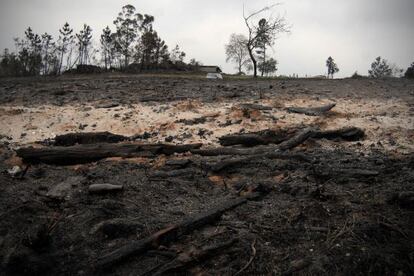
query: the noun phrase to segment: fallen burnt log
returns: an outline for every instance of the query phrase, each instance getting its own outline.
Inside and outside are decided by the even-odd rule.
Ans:
[[[275,130],[266,129],[258,132],[238,134],[232,134],[219,137],[219,143],[223,146],[239,145],[250,146],[262,145],[273,144],[278,144],[292,136],[292,134],[285,130],[279,130],[275,131]]]
[[[301,144],[307,140],[311,137],[313,137],[316,132],[314,129],[310,128],[307,128],[302,131],[298,133],[290,139],[286,140],[278,145],[278,149],[276,150],[282,150],[282,151],[291,149]]]
[[[336,106],[336,103],[331,103],[333,104],[328,104],[323,106],[317,107],[307,107],[309,108],[303,107],[288,107],[287,110],[288,112],[295,113],[304,114],[310,116],[316,116],[321,115],[329,111]]]
[[[72,146],[78,144],[83,144],[106,143],[116,143],[130,139],[126,136],[118,135],[108,132],[88,132],[86,133],[72,133],[61,135],[56,136],[54,140],[55,140],[54,145],[59,146]]]
[[[365,136],[365,132],[361,129],[356,127],[346,127],[346,128],[331,130],[323,131],[319,131],[314,133],[313,138],[318,139],[324,138],[327,139],[331,140],[340,139],[348,141],[355,141],[360,140]]]
[[[252,148],[229,148],[225,147],[208,149],[199,149],[191,150],[191,153],[200,155],[205,156],[232,155],[250,155],[267,154],[276,151],[283,151],[291,149],[305,142],[308,138],[312,137],[315,132],[315,130],[311,128],[306,128],[293,136],[289,139],[283,142],[276,146],[259,146]]]
[[[268,129],[257,132],[237,134],[226,135],[219,138],[219,141],[222,146],[243,145],[248,147],[260,145],[276,144],[280,144],[285,141],[290,141],[294,136],[291,131],[287,130],[270,130]],[[314,130],[310,133],[312,138],[316,139],[320,139],[324,138],[326,139],[333,140],[337,139],[349,141],[355,141],[359,140],[363,138],[365,134],[363,130],[359,128],[355,127],[349,127],[345,128],[324,131],[318,130]]]
[[[31,147],[18,149],[16,150],[17,156],[21,157],[26,163],[43,163],[55,165],[70,165],[94,162],[105,158],[114,157],[135,157],[150,156],[150,157],[162,154],[169,155],[176,153],[181,153],[200,148],[203,144],[189,144],[179,145],[157,144],[140,144],[130,143],[118,144],[103,143],[99,144],[94,144],[78,145],[66,147],[35,148]]]
[[[210,166],[210,170],[214,172],[219,172],[230,167],[238,166],[249,163],[253,160],[253,161],[258,158],[279,159],[297,159],[304,162],[311,162],[311,160],[305,156],[300,154],[287,154],[282,152],[293,148],[303,143],[310,138],[326,138],[330,139],[339,137],[348,140],[355,139],[364,135],[364,133],[361,129],[355,128],[349,128],[327,131],[318,131],[311,128],[306,128],[289,139],[286,140],[278,145],[264,146],[259,146],[252,148],[230,148],[226,147],[207,149],[199,149],[191,150],[192,153],[204,156],[237,155],[242,157],[224,159]]]
[[[96,268],[106,268],[116,264],[134,255],[139,255],[158,247],[159,245],[174,241],[178,239],[182,236],[202,227],[206,225],[214,222],[220,218],[222,214],[239,206],[248,202],[248,200],[256,199],[263,194],[257,193],[253,193],[248,196],[236,198],[231,200],[227,200],[219,206],[212,207],[205,212],[184,219],[181,223],[167,227],[157,232],[146,238],[137,241],[131,242],[99,258],[96,263]]]

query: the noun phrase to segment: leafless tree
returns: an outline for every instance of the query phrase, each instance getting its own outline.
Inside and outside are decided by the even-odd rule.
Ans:
[[[249,55],[246,45],[247,45],[248,39],[242,34],[237,34],[233,33],[230,37],[230,39],[229,43],[225,45],[226,58],[226,62],[232,61],[233,62],[237,65],[236,68],[237,69],[239,74],[243,73],[242,72],[243,67],[247,68],[250,62]]]
[[[269,44],[276,39],[278,34],[290,32],[291,27],[286,21],[285,17],[280,15],[274,17],[270,16],[266,19],[262,17],[257,23],[252,21],[259,16],[264,13],[273,9],[273,8],[279,4],[275,4],[270,6],[267,6],[259,10],[246,15],[244,7],[243,8],[243,16],[246,26],[248,30],[248,36],[247,47],[249,54],[251,60],[253,65],[254,77],[257,77],[257,61],[254,53],[263,37],[270,37]],[[259,25],[259,21],[264,22],[265,19],[266,24]]]

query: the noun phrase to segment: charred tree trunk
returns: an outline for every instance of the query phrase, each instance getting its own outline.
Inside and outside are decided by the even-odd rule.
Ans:
[[[126,136],[118,135],[108,132],[90,132],[92,133],[86,132],[88,133],[70,133],[56,136],[54,146],[72,146],[78,144],[84,144],[105,143],[116,143],[130,139]]]
[[[223,146],[241,145],[250,147],[251,146],[273,144],[278,144],[291,137],[295,134],[285,130],[276,130],[268,130],[270,129],[252,133],[232,134],[226,135],[219,138],[219,143]]]
[[[321,115],[329,111],[336,106],[336,103],[332,103],[323,106],[315,107],[288,107],[287,110],[288,112],[295,113],[304,114],[310,116],[316,116]]]
[[[18,156],[28,163],[43,163],[55,165],[70,165],[94,162],[105,158],[114,157],[123,157],[127,158],[136,157],[152,157],[161,154],[170,155],[174,153],[181,153],[200,148],[202,144],[171,145],[163,144],[136,144],[130,143],[122,144],[118,144],[100,143],[102,144],[79,145],[68,147],[35,148],[21,148],[16,151]]]
[[[253,46],[247,45],[248,50],[250,58],[253,64],[254,76],[254,78],[257,78],[257,62],[254,56],[253,51],[255,49],[251,47]]]

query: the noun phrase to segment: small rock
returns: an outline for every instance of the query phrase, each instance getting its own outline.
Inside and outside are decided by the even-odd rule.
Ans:
[[[120,191],[123,189],[123,185],[117,185],[109,184],[103,183],[105,184],[93,184],[89,186],[89,193],[103,193],[113,191]]]
[[[18,166],[13,166],[12,169],[8,169],[7,172],[14,178],[19,177],[22,173],[23,172],[21,168]]]
[[[169,136],[165,138],[165,142],[172,142],[174,138],[172,137],[174,136]]]

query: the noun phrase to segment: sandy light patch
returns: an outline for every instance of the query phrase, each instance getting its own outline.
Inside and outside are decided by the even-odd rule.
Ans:
[[[218,137],[231,133],[259,131],[265,129],[289,128],[308,125],[318,126],[323,129],[331,129],[350,126],[360,127],[366,131],[368,137],[362,144],[368,145],[379,142],[388,149],[413,150],[414,146],[413,139],[414,123],[409,113],[409,107],[402,101],[391,99],[386,101],[372,100],[354,100],[344,99],[337,102],[337,106],[326,116],[308,116],[300,114],[288,113],[285,107],[294,106],[315,106],[333,102],[328,99],[278,99],[257,100],[255,104],[273,107],[273,110],[252,110],[247,113],[240,108],[240,102],[202,103],[198,101],[179,101],[166,104],[136,104],[111,108],[95,108],[91,106],[44,106],[36,108],[29,108],[21,106],[1,107],[0,112],[0,124],[1,134],[10,138],[14,143],[25,144],[50,138],[70,132],[91,132],[108,131],[118,134],[129,136],[146,132],[153,134],[148,141],[153,142],[165,142],[167,137],[172,137],[172,143],[193,143],[200,142],[206,145],[217,145]],[[179,120],[199,118],[203,116],[207,118],[205,122],[187,125]]]

